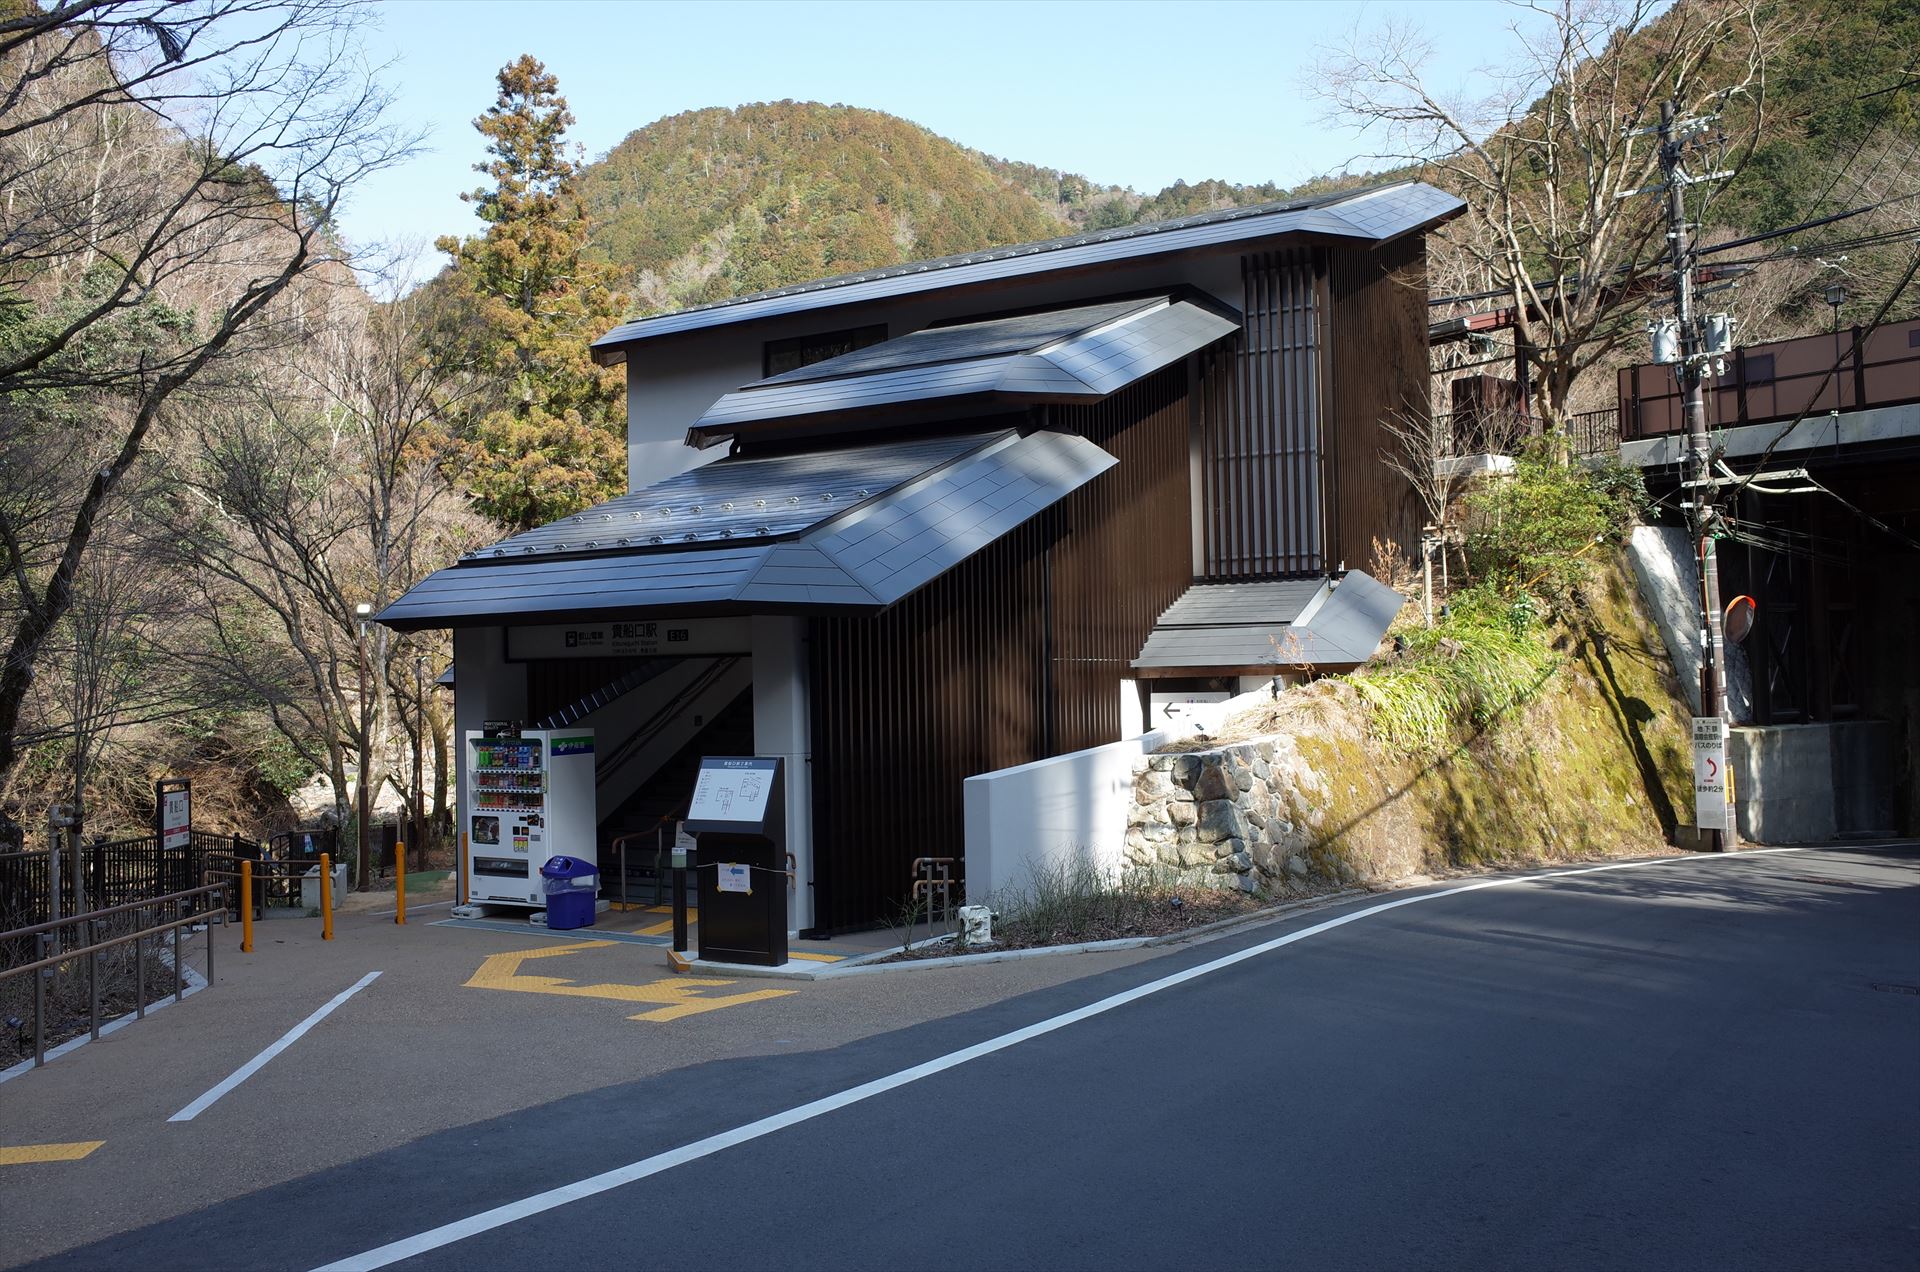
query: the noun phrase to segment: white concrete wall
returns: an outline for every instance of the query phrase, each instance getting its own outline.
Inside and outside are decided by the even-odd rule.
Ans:
[[[1259,680],[1256,689],[1222,702],[1188,704],[1174,728],[1157,727],[1122,741],[967,778],[962,789],[967,896],[976,901],[1006,887],[1023,885],[1036,865],[1080,861],[1117,873],[1125,863],[1124,840],[1133,799],[1134,766],[1140,757],[1177,738],[1218,730],[1227,718],[1269,700],[1269,681]],[[1125,682],[1121,691],[1133,695],[1133,683]]]
[[[1124,863],[1124,838],[1134,782],[1133,765],[1146,749],[1144,741],[1160,736],[1152,734],[966,779],[964,789],[966,887],[969,900],[978,903],[1007,888],[1024,885],[1036,865],[1081,861],[1117,874]]]
[[[526,678],[524,665],[504,662],[504,632],[500,627],[456,628],[453,633],[454,664],[456,809],[462,818],[474,807],[466,783],[465,737],[468,731],[480,731],[487,720],[524,720],[526,708]]]
[[[1740,834],[1748,842],[1768,844],[1826,843],[1842,836],[1892,836],[1900,831],[1895,797],[1899,732],[1892,723],[1878,719],[1776,726],[1732,729],[1730,759],[1734,768]]]
[[[966,297],[930,295],[841,307],[793,317],[675,335],[632,346],[627,351],[627,382],[630,491],[657,482],[725,455],[724,445],[697,451],[684,445],[686,430],[722,395],[762,377],[764,342],[884,323],[891,338],[910,333],[937,321],[1190,284],[1237,309],[1242,301],[1238,247],[1215,253],[1150,262],[1077,276],[1046,278]]]

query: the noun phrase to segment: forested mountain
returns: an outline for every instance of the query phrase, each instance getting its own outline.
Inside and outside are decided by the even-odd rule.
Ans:
[[[627,272],[633,309],[651,312],[841,273],[1069,233],[1080,226],[1103,228],[1285,197],[1281,187],[1180,182],[1150,197],[1092,182],[1082,176],[981,154],[883,111],[785,101],[685,112],[642,126],[582,173],[581,187],[591,221],[593,254]]]
[[[686,112],[642,125],[581,173],[581,189],[591,222],[589,254],[621,270],[634,313],[655,312],[846,272],[1090,229],[1110,228],[1412,175],[1448,186],[1447,165],[1378,162],[1377,171],[1319,177],[1298,187],[1185,179],[1156,192],[1138,192],[1021,159],[992,157],[882,111],[813,102],[782,101]],[[1763,102],[1768,123],[1746,172],[1706,212],[1707,223],[1726,232],[1764,230],[1905,192],[1901,179],[1920,129],[1920,0],[1809,0],[1796,7],[1797,26],[1749,103]],[[1628,39],[1651,49],[1662,36],[1656,23]],[[1788,303],[1780,321],[1797,322],[1800,306]]]

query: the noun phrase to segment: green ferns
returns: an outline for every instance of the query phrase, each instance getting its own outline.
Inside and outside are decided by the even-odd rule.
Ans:
[[[1561,660],[1549,643],[1547,631],[1526,603],[1503,604],[1492,591],[1476,591],[1458,598],[1446,621],[1431,629],[1413,629],[1404,636],[1405,650],[1388,663],[1356,673],[1348,679],[1370,709],[1368,726],[1383,742],[1411,751],[1438,750],[1465,724],[1481,729],[1542,688]]]

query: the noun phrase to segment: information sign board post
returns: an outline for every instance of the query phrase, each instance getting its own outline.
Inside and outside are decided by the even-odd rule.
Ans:
[[[698,843],[698,956],[704,961],[780,966],[788,961],[786,844],[784,776],[780,758],[704,756],[684,826]]]
[[[155,797],[154,832],[162,849],[185,849],[191,843],[191,784],[188,778],[163,778],[155,782]]]
[[[1725,724],[1719,717],[1701,716],[1692,719],[1696,824],[1701,830],[1726,830],[1728,823],[1728,798],[1726,774]]]

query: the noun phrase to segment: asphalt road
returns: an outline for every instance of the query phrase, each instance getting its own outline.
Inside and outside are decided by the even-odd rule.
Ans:
[[[426,1237],[400,1268],[1048,1267],[1916,1268],[1920,1259],[1920,859],[1911,846],[1675,860],[1460,892],[1448,887],[1352,903],[823,1051],[719,1060],[599,1088],[420,1139],[75,1250],[36,1266],[71,1268],[314,1268],[510,1205],[497,1226]],[[546,1191],[649,1160],[636,1179],[560,1205]],[[716,1146],[704,1140],[797,1109],[813,1115]]]

